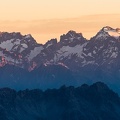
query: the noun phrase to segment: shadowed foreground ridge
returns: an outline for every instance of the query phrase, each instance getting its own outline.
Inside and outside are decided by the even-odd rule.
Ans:
[[[29,90],[28,89],[23,91],[16,92],[15,90],[7,88],[0,89],[0,120],[52,120],[119,120],[120,118],[120,99],[118,95],[108,88],[105,84],[101,82],[98,82],[94,84],[90,86],[89,87],[86,83],[80,87],[75,88],[72,86],[68,87],[64,86],[58,89],[49,89],[43,92],[43,91],[39,89]]]

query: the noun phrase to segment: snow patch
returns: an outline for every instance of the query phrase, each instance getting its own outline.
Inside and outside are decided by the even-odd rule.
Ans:
[[[56,61],[56,62],[60,60],[62,57],[62,59],[68,57],[70,57],[75,54],[79,57],[82,58],[83,56],[82,55],[83,51],[83,47],[88,43],[84,43],[83,45],[76,45],[75,47],[63,46],[61,49],[57,51],[54,57],[54,61]]]
[[[58,63],[58,65],[60,65],[68,69],[69,69],[68,66],[67,66],[63,63]]]
[[[28,57],[28,60],[31,60],[38,55],[41,51],[42,49],[43,51],[43,47],[41,45],[40,47],[36,47],[32,50],[31,51]]]
[[[96,39],[105,39],[110,35],[105,33],[101,33],[97,35]]]
[[[1,48],[6,49],[9,51],[11,50],[14,45],[12,42],[14,39],[10,39],[12,40],[8,40],[1,43],[0,46]]]
[[[96,62],[92,61],[83,61],[82,64],[83,64],[82,67],[83,67],[89,64],[94,64]]]
[[[115,31],[110,31],[107,33],[111,36],[118,38],[120,35],[120,33],[119,33]]]
[[[47,48],[51,46],[52,44],[53,46],[52,42],[50,43],[45,47]]]
[[[96,51],[94,49],[93,53],[96,54]]]
[[[92,57],[92,54],[90,53],[88,53],[88,56]]]
[[[118,54],[116,53],[118,52],[113,52],[111,56],[112,58],[116,58]]]
[[[119,37],[120,35],[120,29],[119,28],[115,29],[112,28],[107,26],[107,27],[104,28],[105,33],[106,32],[111,36],[115,37]]]
[[[28,48],[27,44],[21,44],[24,48]]]

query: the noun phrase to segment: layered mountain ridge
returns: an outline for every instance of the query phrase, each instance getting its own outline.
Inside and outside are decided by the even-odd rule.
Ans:
[[[69,61],[68,60],[71,60],[72,58],[73,57],[78,59],[71,62],[78,62],[82,64],[82,67],[83,65],[92,63],[91,59],[90,61],[86,60],[86,58],[90,59],[94,58],[95,55],[99,53],[96,53],[101,50],[103,46],[99,45],[107,42],[110,44],[113,44],[119,42],[120,30],[120,29],[114,29],[108,26],[105,26],[107,27],[103,27],[93,38],[92,37],[89,41],[84,38],[81,33],[75,33],[77,32],[71,30],[66,34],[62,34],[64,35],[60,36],[60,40],[61,41],[57,42],[57,39],[52,39],[44,44],[38,44],[35,40],[31,35],[21,35],[21,33],[17,33],[13,32],[13,33],[2,32],[0,35],[0,52],[1,62],[1,66],[3,66],[6,64],[10,64],[18,66],[22,68],[28,69],[30,71],[34,69],[35,67],[39,67],[39,65],[49,63],[65,63],[65,65],[68,65]],[[116,55],[115,51],[114,53],[110,52],[112,53],[111,57],[115,57]],[[92,46],[94,46],[93,51],[89,51],[88,53],[88,49],[92,49]],[[106,46],[106,48],[107,50],[109,46]],[[109,40],[107,39],[113,39],[111,40],[107,41]],[[98,46],[95,45],[99,44],[98,45]],[[68,61],[64,60],[67,59],[67,60]],[[97,48],[97,52],[96,50]]]
[[[96,81],[103,81],[110,84],[115,84],[115,88],[120,85],[120,61],[119,63],[120,55],[120,29],[118,28],[114,29],[108,26],[101,29],[95,36],[88,40],[82,36],[82,33],[77,33],[71,30],[66,34],[61,35],[59,43],[56,39],[52,39],[44,44],[38,44],[35,40],[31,35],[24,35],[24,36],[19,33],[10,33],[4,32],[0,33],[0,63],[1,69],[0,67],[1,81],[3,82],[1,86],[7,85],[2,81],[9,81],[8,87],[16,86],[19,82],[19,88],[21,88],[20,85],[26,87],[32,86],[32,83],[37,84],[37,88],[44,86],[54,87],[58,85],[57,87],[64,84],[70,85],[78,85],[82,83],[92,83]],[[10,68],[12,70],[6,74],[4,71],[8,72]],[[16,74],[16,69],[23,72],[17,72]],[[11,71],[15,71],[13,75]],[[66,73],[63,77],[63,72]],[[7,79],[6,75],[9,76]],[[33,86],[36,88],[36,85]]]
[[[39,89],[29,90],[28,89],[20,91],[16,91],[12,89],[8,88],[4,88],[0,89],[0,119],[3,120],[23,120],[27,119],[32,120],[100,120],[119,120],[120,118],[120,97],[114,92],[110,89],[109,90],[108,86],[101,82],[97,82],[90,86],[86,84],[83,85],[76,88],[72,86],[67,87],[63,86],[58,89],[49,89],[45,91],[43,91]]]

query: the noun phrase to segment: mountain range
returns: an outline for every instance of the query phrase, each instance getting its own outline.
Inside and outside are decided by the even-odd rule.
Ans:
[[[27,120],[25,119],[32,120],[119,120],[120,118],[120,97],[114,92],[110,89],[109,90],[108,86],[101,82],[97,82],[92,85],[83,84],[82,86],[76,88],[72,86],[67,87],[63,86],[58,89],[49,89],[45,91],[39,90],[41,89],[28,90],[28,89],[20,91],[16,91],[12,89],[8,88],[4,88],[0,89],[0,119],[3,120]]]
[[[64,84],[68,86],[72,85],[77,86],[84,83],[91,84],[95,82],[100,81],[104,82],[116,91],[120,93],[119,87],[120,85],[120,61],[119,63],[120,57],[120,29],[118,28],[115,29],[108,26],[105,26],[94,36],[89,40],[83,37],[82,33],[77,33],[71,30],[67,33],[60,36],[60,40],[54,39],[49,40],[44,44],[38,44],[35,40],[30,34],[26,35],[22,35],[21,33],[15,32],[11,33],[5,32],[0,32],[0,87],[8,87],[16,89],[37,88],[45,89],[50,88],[57,88]]]

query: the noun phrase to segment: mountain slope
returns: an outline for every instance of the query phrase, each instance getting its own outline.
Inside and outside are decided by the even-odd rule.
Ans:
[[[102,81],[106,83],[111,87],[115,89],[120,92],[119,88],[120,84],[120,61],[119,63],[120,57],[120,29],[118,28],[114,29],[108,26],[101,29],[96,35],[89,40],[87,40],[83,37],[81,33],[77,33],[71,30],[67,33],[60,36],[60,40],[58,43],[57,39],[52,39],[48,41],[43,45],[37,43],[31,35],[24,35],[24,36],[19,33],[10,33],[4,32],[0,34],[0,70],[1,78],[0,83],[1,87],[9,87],[22,89],[27,88],[54,88],[59,87],[64,84],[69,85],[73,85],[77,86],[83,83],[87,83],[89,84],[93,83],[97,81]]]
[[[76,86],[77,84],[77,82],[74,77],[72,71],[65,67],[60,65],[46,65],[48,66],[42,65],[38,68],[33,71],[30,72],[22,68],[17,67],[13,65],[5,65],[4,67],[0,68],[0,88],[2,87],[6,87],[13,88],[17,90],[25,89],[29,88],[30,89],[40,88],[44,90],[44,89],[51,88],[58,88],[64,84],[67,84],[65,85],[70,86],[72,84]]]
[[[120,99],[116,93],[115,93],[107,87],[104,83],[99,82],[89,86],[85,84],[80,87],[76,88],[72,87],[67,87],[63,86],[59,89],[51,89],[44,91],[44,92],[38,89],[33,90],[29,90],[19,91],[17,92],[14,90],[7,88],[0,89],[0,118],[3,120],[23,120],[27,119],[32,120],[79,120],[108,120],[119,120],[120,118]]]

